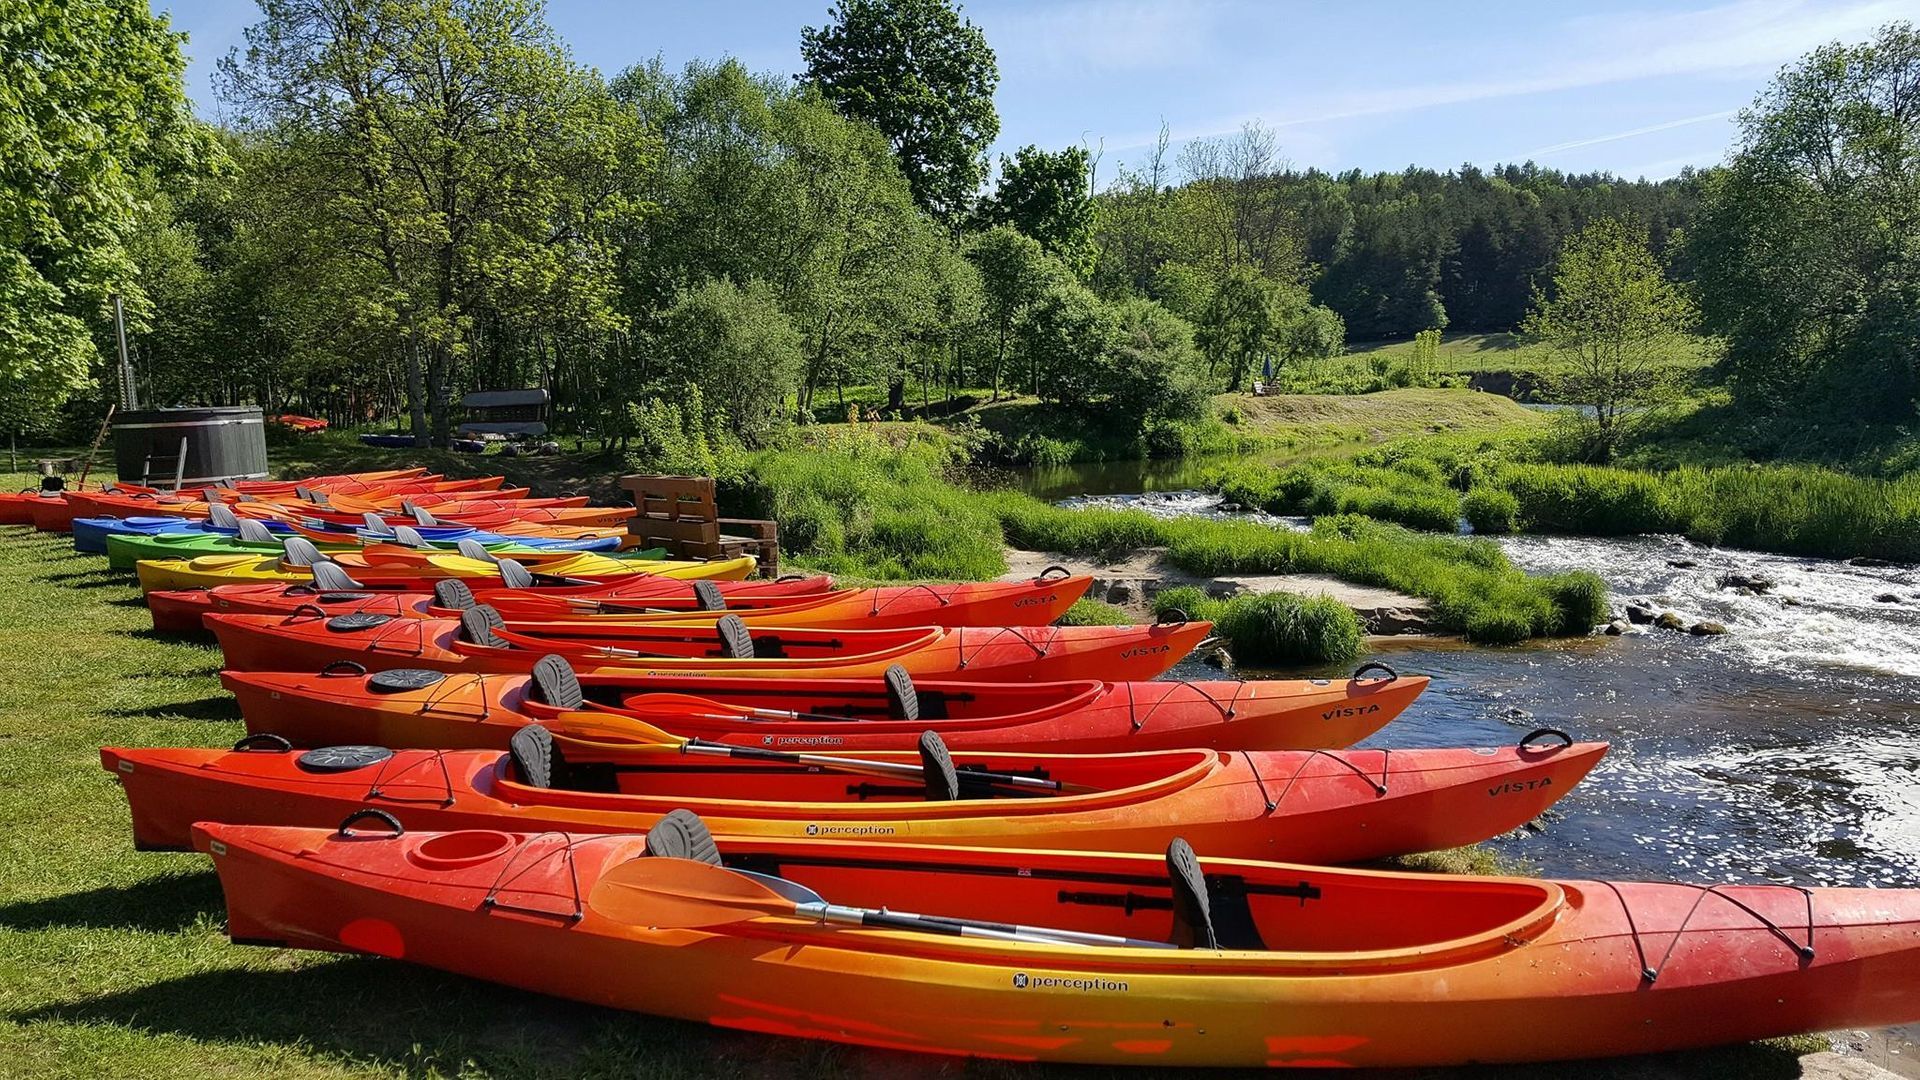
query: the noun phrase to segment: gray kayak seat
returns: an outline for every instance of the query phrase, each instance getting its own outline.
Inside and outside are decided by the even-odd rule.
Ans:
[[[511,644],[494,632],[505,626],[504,620],[498,611],[489,605],[481,604],[463,611],[461,615],[459,637],[468,643],[487,648],[503,649],[511,648]]]
[[[208,500],[208,523],[215,528],[227,530],[235,530],[239,528],[241,521],[225,503],[214,500]]]
[[[958,773],[950,753],[944,742],[935,731],[923,731],[917,743],[923,769],[926,792],[925,796],[928,801],[953,801],[961,798]]]
[[[293,566],[310,567],[324,560],[324,556],[310,540],[299,536],[289,536],[282,540],[285,561]]]
[[[715,625],[719,637],[721,656],[731,659],[749,659],[755,656],[754,644],[749,630],[743,621],[736,615],[721,616]]]
[[[560,755],[550,731],[537,722],[521,727],[510,739],[509,756],[521,782],[533,787],[554,788],[554,775],[560,762]]]
[[[275,543],[275,536],[262,522],[252,519],[237,519],[234,528],[240,541],[256,543]]]
[[[392,527],[377,513],[369,511],[363,514],[363,527],[367,532],[385,535],[393,532]]]
[[[535,587],[535,580],[531,572],[516,560],[504,557],[495,560],[503,583],[506,587],[516,589],[526,589]]]
[[[351,577],[338,563],[324,559],[313,564],[310,569],[315,587],[323,592],[348,591],[363,587],[361,583]]]
[[[224,504],[224,499],[218,488],[211,486],[206,486],[201,489],[201,498],[211,506]]]
[[[394,542],[407,547],[418,549],[426,549],[431,546],[417,530],[408,526],[397,526],[391,531]]]
[[[497,558],[481,543],[477,540],[470,537],[459,540],[456,545],[456,550],[463,556],[480,561],[497,562]]]
[[[1175,837],[1166,850],[1166,862],[1171,881],[1173,905],[1173,928],[1170,941],[1183,948],[1220,948],[1211,917],[1211,906],[1205,876],[1191,847],[1183,838]]]
[[[696,580],[691,583],[698,609],[704,611],[714,611],[725,610],[727,606],[723,592],[715,582],[707,580]]]
[[[882,676],[888,701],[888,714],[891,719],[902,720],[919,720],[921,715],[920,703],[910,673],[899,664],[889,665]]]
[[[709,829],[698,815],[682,808],[670,811],[648,830],[644,843],[647,854],[653,857],[689,859],[717,866],[722,864],[720,854]]]
[[[540,658],[533,667],[528,692],[530,696],[558,709],[578,709],[584,704],[584,693],[577,674],[565,658],[553,653]]]
[[[435,526],[440,524],[439,520],[426,510],[414,504],[409,500],[403,500],[402,505],[403,511],[412,517],[416,524],[420,526]]]
[[[434,586],[435,606],[451,609],[464,610],[476,606],[478,602],[474,593],[463,580],[449,578],[437,581]]]

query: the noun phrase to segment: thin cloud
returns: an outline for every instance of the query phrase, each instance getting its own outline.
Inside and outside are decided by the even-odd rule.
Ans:
[[[1000,56],[1004,71],[1040,76],[1167,69],[1203,59],[1220,48],[1220,33],[1231,4],[1185,0],[1077,0],[1068,4],[1023,7],[998,17],[979,17]]]
[[[1737,114],[1738,109],[1727,109],[1691,117],[1683,118],[1608,134],[1563,142],[1514,155],[1515,159],[1540,157],[1569,150],[1609,143],[1706,122],[1728,118]]]

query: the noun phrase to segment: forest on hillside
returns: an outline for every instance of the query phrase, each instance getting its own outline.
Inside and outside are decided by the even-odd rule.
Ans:
[[[403,418],[422,441],[449,438],[454,403],[467,388],[549,386],[561,430],[618,442],[659,425],[713,425],[750,444],[837,407],[846,386],[885,386],[888,412],[957,393],[1030,394],[1126,434],[1203,419],[1214,393],[1343,352],[1347,343],[1451,329],[1555,333],[1578,356],[1625,335],[1707,335],[1718,358],[1711,374],[1750,415],[1912,421],[1920,379],[1920,31],[1895,23],[1864,44],[1822,47],[1782,73],[1744,114],[1730,161],[1663,181],[1565,174],[1527,164],[1370,174],[1294,170],[1273,130],[1258,125],[1113,163],[1086,147],[1024,147],[995,161],[997,62],[985,34],[948,0],[840,0],[802,37],[799,72],[753,72],[730,60],[668,68],[643,56],[611,78],[575,63],[534,0],[260,0],[259,19],[220,67],[221,124],[195,118],[183,90],[181,40],[139,0],[32,1],[28,18],[0,24],[0,425],[27,441],[89,430],[115,393],[112,300],[124,303],[141,400],[161,404],[256,402],[354,424]],[[1572,280],[1642,305],[1637,321],[1596,328],[1586,296],[1557,295]],[[1628,404],[1653,385],[1617,364],[1588,383]]]

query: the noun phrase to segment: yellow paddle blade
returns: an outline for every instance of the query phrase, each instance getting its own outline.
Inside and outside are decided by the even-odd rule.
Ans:
[[[598,734],[612,736],[618,741],[629,743],[649,743],[676,748],[685,744],[690,740],[638,719],[624,715],[581,711],[563,712],[550,726],[557,735],[580,741],[591,741],[591,735]]]
[[[718,866],[692,860],[649,856],[625,862],[605,872],[589,893],[587,904],[598,915],[622,923],[664,929],[690,929],[724,925],[766,915],[793,915],[796,904],[757,881]]]

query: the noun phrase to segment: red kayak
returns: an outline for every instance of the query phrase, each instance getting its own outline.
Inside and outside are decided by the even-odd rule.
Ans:
[[[1082,576],[1007,582],[886,586],[798,595],[730,594],[694,587],[633,592],[622,600],[548,597],[538,587],[486,590],[484,600],[510,620],[561,620],[583,624],[646,623],[683,626],[712,622],[729,613],[738,614],[749,627],[783,626],[825,628],[892,629],[932,626],[1040,626],[1056,621],[1086,591],[1092,579]],[[204,595],[219,614],[291,614],[297,611],[320,611],[327,615],[374,614],[400,618],[452,619],[481,602],[461,579],[446,579],[431,592],[324,590],[280,584],[217,587]],[[172,595],[161,591],[148,595],[157,631],[171,628],[176,619],[169,599],[155,606],[154,595]],[[193,629],[199,629],[201,608],[193,612]]]
[[[912,679],[903,672],[868,678],[787,680],[576,673],[557,656],[538,663],[531,674],[450,674],[413,668],[370,673],[349,663],[316,674],[222,671],[222,684],[236,697],[250,733],[280,735],[303,747],[365,742],[391,747],[504,749],[516,731],[535,721],[557,725],[562,714],[586,707],[610,723],[626,716],[709,741],[784,749],[911,750],[923,731],[934,730],[954,749],[1108,753],[1169,749],[1325,749],[1352,746],[1398,716],[1429,684],[1425,676],[1399,676],[1384,665],[1370,662],[1346,680],[1083,682],[1006,684]]]
[[[210,613],[255,614],[291,613],[308,604],[325,611],[362,609],[344,605],[369,604],[367,610],[380,611],[379,602],[408,607],[418,598],[434,598],[438,581],[416,581],[374,580],[332,590],[305,583],[255,582],[216,586],[210,589],[156,590],[145,595],[157,631],[186,634],[205,630],[201,616]],[[460,581],[481,600],[500,608],[518,608],[520,593],[568,606],[626,602],[693,607],[712,595],[703,587],[710,584],[727,606],[786,601],[824,594],[834,587],[831,577],[794,575],[776,580],[693,581],[638,574],[570,584],[509,585],[502,578],[467,578]],[[457,613],[447,608],[442,617]]]
[[[1176,1066],[1428,1067],[1583,1058],[1674,1050],[1836,1028],[1866,1028],[1920,1021],[1920,890],[1572,881],[1351,870],[1216,857],[1179,840],[1162,855],[903,845],[884,841],[714,836],[695,814],[678,814],[643,837],[614,834],[397,831],[372,811],[333,830],[196,824],[193,840],[218,870],[233,941],[377,955],[584,1002],[759,1032],[929,1053],[1168,1070]]]
[[[1365,861],[1477,843],[1527,824],[1573,788],[1605,754],[1604,743],[1576,744],[1557,731],[1505,748],[1246,752],[1186,750],[1114,755],[948,752],[935,736],[927,753],[822,756],[742,748],[690,756],[644,747],[577,741],[533,727],[505,753],[489,750],[398,750],[362,745],[298,751],[271,737],[249,737],[231,750],[102,748],[102,764],[123,786],[131,808],[135,846],[142,850],[185,850],[194,822],[325,827],[366,806],[385,810],[409,830],[492,829],[520,832],[643,832],[676,809],[698,812],[718,834],[786,837],[884,835],[907,843],[1154,852],[1181,836],[1225,857],[1282,859],[1323,864]]]
[[[504,622],[496,610],[483,605],[465,611],[460,619],[411,619],[374,615],[206,615],[203,621],[212,629],[225,654],[225,667],[236,670],[318,670],[337,660],[353,660],[371,670],[406,667],[453,671],[526,672],[547,653],[562,655],[577,669],[623,671],[641,675],[743,675],[767,678],[823,678],[879,674],[896,665],[914,675],[996,681],[1056,681],[1098,677],[1125,680],[1154,678],[1187,656],[1210,633],[1211,622],[1135,626],[914,628],[891,630],[786,628],[750,629],[735,616],[723,617],[715,626],[587,625],[576,622]]]

